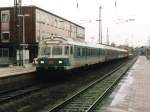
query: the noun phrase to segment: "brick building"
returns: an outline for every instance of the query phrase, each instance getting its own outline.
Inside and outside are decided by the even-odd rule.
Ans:
[[[51,36],[59,36],[67,38],[71,38],[75,39],[84,40],[85,38],[85,31],[84,27],[77,25],[77,24],[58,16],[35,6],[25,6],[21,8],[22,14],[23,15],[27,14],[30,16],[26,17],[24,17],[25,44],[26,48],[26,54],[25,59],[27,63],[32,62],[33,58],[37,57],[38,51],[38,44],[42,39],[47,38]],[[15,30],[15,26],[16,26],[15,22],[14,9],[13,7],[1,7],[0,10],[0,64],[11,63],[17,63],[18,60],[22,60],[21,55],[22,45],[21,47],[23,40],[23,17],[19,17],[20,19],[19,31],[17,33]]]

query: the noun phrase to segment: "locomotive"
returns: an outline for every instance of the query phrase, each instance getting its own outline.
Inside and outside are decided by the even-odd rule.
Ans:
[[[128,57],[128,52],[127,50],[109,46],[100,44],[94,44],[88,43],[84,41],[79,41],[69,38],[58,37],[55,37],[51,38],[42,40],[39,44],[39,53],[37,59],[36,67],[37,71],[40,70],[45,70],[49,69],[58,70],[71,70],[73,69],[91,65],[101,63],[107,61],[111,61],[111,60],[123,58]]]

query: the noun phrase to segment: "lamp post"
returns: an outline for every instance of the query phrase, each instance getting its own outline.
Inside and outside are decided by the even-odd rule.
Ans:
[[[23,67],[25,62],[23,61],[25,61],[24,56],[25,54],[26,56],[25,49],[25,17],[31,16],[29,14],[25,14],[23,15],[18,15],[18,17],[22,17],[23,21],[23,34],[22,47],[22,65]]]

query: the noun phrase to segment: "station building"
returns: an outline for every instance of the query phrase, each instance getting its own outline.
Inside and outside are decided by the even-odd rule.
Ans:
[[[71,38],[79,40],[84,41],[85,37],[85,28],[79,25],[68,20],[58,16],[54,14],[35,6],[24,6],[21,8],[22,16],[18,16],[20,21],[20,25],[18,25],[19,29],[20,30],[16,32],[15,28],[16,26],[14,12],[14,7],[1,7],[0,10],[0,64],[10,63],[15,64],[22,60],[26,60],[26,63],[34,61],[33,60],[33,58],[37,57],[38,53],[38,43],[41,41],[45,38],[49,38],[52,36],[56,36],[60,37]],[[25,46],[25,56],[22,56],[23,57],[25,57],[25,59],[21,58],[22,54],[21,50],[23,45]],[[25,36],[25,42],[23,43],[23,33]],[[24,17],[24,25],[23,24],[23,15]],[[23,28],[23,26],[24,27],[24,31]],[[24,16],[27,15],[29,16]]]

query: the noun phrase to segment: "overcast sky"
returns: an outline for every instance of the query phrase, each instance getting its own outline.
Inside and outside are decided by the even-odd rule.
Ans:
[[[106,29],[108,26],[109,32],[110,42],[114,42],[118,45],[121,44],[125,44],[129,43],[130,46],[136,46],[147,45],[148,43],[148,37],[150,37],[150,14],[148,13],[150,10],[150,0],[22,0],[23,1],[22,5],[35,5],[60,16],[83,26],[86,28],[86,40],[88,41],[97,42],[98,38],[98,22],[95,20],[98,20],[99,15],[99,7],[101,3],[102,7],[102,22],[103,30],[102,28],[103,36],[103,41],[105,44],[106,33]],[[13,0],[0,0],[0,6],[13,6]],[[135,21],[126,22],[127,19],[135,19]],[[115,6],[115,1],[116,1],[116,5]],[[77,1],[78,3],[78,8],[77,5]]]

